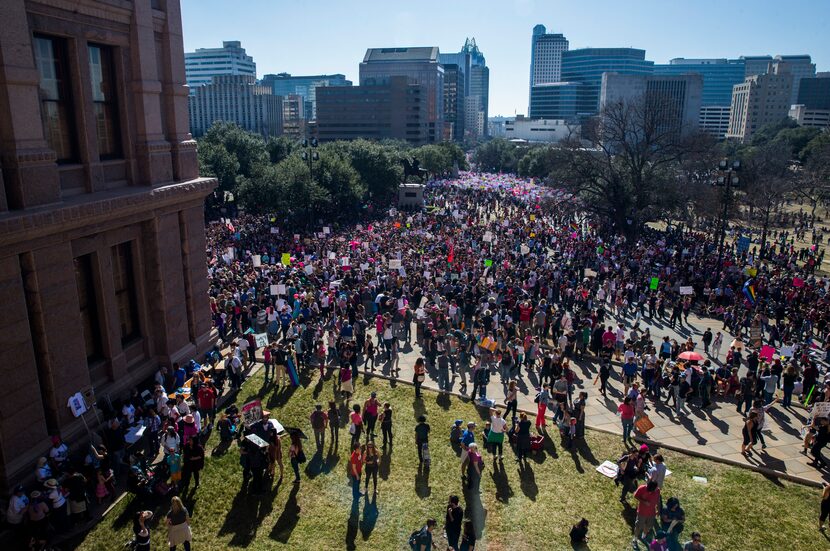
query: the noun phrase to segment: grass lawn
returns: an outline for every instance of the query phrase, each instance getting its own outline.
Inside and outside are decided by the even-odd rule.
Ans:
[[[469,513],[485,525],[479,549],[567,549],[569,527],[582,516],[590,519],[591,550],[630,550],[634,509],[621,505],[614,482],[594,470],[605,459],[616,459],[622,448],[616,437],[591,431],[586,434],[586,446],[577,452],[562,449],[556,436],[554,445],[534,457],[521,476],[510,450],[498,470],[487,455],[480,499],[469,501],[461,494],[459,462],[447,439],[453,419],[482,420],[480,412],[467,401],[426,391],[421,402],[414,402],[414,388],[380,379],[359,378],[355,399],[361,403],[373,390],[395,410],[394,447],[381,463],[378,499],[353,503],[346,475],[348,431],[341,429],[339,450],[315,459],[313,439],[305,442],[308,459],[301,485],[294,486],[285,443],[286,480],[261,498],[240,494],[241,471],[235,446],[223,456],[207,458],[200,488],[184,499],[193,516],[194,548],[200,550],[228,548],[314,550],[366,549],[383,550],[406,549],[407,536],[430,516],[443,523],[444,508],[449,494],[459,494]],[[683,540],[694,530],[700,531],[708,550],[799,549],[803,551],[827,549],[828,542],[817,530],[819,491],[784,481],[773,481],[753,472],[665,451],[666,464],[673,473],[666,480],[663,497],[678,496],[688,516]],[[244,384],[238,405],[258,394],[277,419],[287,426],[300,426],[310,433],[308,415],[315,401],[325,402],[332,396],[333,382],[306,381],[308,386],[280,393],[262,386],[263,378],[257,375]],[[131,536],[131,518],[135,509],[128,496],[78,545],[81,550],[119,549]],[[432,427],[431,442],[432,468],[427,477],[419,473],[413,430],[416,417],[425,412]],[[161,522],[152,529],[153,549],[166,549],[166,530]],[[168,504],[156,508],[157,519],[164,519]],[[705,486],[691,480],[694,474],[709,479]],[[218,438],[215,431],[206,449],[216,446]],[[439,530],[438,549],[444,549]]]

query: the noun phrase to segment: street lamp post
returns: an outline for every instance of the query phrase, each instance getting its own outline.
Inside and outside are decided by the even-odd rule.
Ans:
[[[713,185],[724,188],[723,208],[719,238],[717,268],[717,276],[720,277],[722,267],[726,228],[729,212],[732,185],[738,186],[740,182],[737,174],[740,170],[741,166],[740,161],[736,160],[731,162],[725,159],[720,161],[719,166],[718,175]]]
[[[310,138],[312,140],[304,139],[302,145],[304,149],[302,156],[303,160],[308,163],[310,175],[310,178],[313,182],[313,162],[319,161],[319,155],[316,150],[319,144],[317,138]],[[312,148],[311,152],[307,151],[310,146]]]

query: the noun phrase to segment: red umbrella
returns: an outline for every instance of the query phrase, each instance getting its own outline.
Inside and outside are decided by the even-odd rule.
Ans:
[[[704,359],[702,355],[696,352],[692,351],[685,351],[678,355],[679,359],[691,361],[700,361]]]

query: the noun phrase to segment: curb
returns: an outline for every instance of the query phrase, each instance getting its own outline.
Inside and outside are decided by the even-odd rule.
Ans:
[[[667,445],[652,439],[635,436],[633,440],[654,446],[670,450],[687,455],[720,463],[760,473],[764,475],[787,480],[807,486],[821,489],[824,486],[822,482],[791,474],[762,466],[756,466],[717,456],[708,455],[699,451],[672,445]],[[407,385],[414,386],[412,382],[387,375],[363,372],[363,376],[375,377]],[[621,434],[610,430],[597,428],[586,423],[585,428],[597,432],[617,436]],[[470,401],[469,397],[455,391],[445,393]],[[522,408],[517,409],[529,415],[536,415],[536,412]],[[426,390],[441,392],[434,388],[421,386]]]

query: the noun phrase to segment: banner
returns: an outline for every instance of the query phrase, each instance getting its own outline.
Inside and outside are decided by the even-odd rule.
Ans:
[[[693,287],[691,286],[681,286],[680,289],[680,295],[692,295],[694,294]]]
[[[650,289],[653,290],[657,290],[659,285],[659,278],[655,277],[652,277],[650,281]]]

